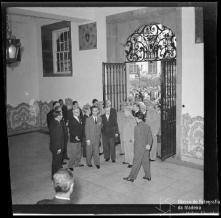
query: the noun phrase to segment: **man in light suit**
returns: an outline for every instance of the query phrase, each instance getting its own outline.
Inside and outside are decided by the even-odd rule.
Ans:
[[[143,120],[144,118],[144,114],[140,111],[135,114],[135,117],[137,122],[137,126],[135,126],[134,131],[134,151],[133,166],[130,173],[128,177],[122,178],[125,180],[132,182],[136,179],[141,166],[143,167],[145,175],[143,178],[149,181],[151,180],[150,163],[150,151],[152,147],[153,139],[151,129]]]
[[[94,163],[99,170],[100,166],[99,148],[99,144],[101,137],[101,128],[102,122],[101,117],[97,116],[98,112],[98,107],[94,106],[92,106],[92,116],[91,116],[86,119],[85,130],[86,141],[87,145],[86,150],[86,161],[88,166],[91,167],[92,167],[91,160],[93,155]]]

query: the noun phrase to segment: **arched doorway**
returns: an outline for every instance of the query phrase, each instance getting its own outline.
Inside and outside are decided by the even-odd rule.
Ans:
[[[112,99],[113,105],[118,111],[120,103],[128,98],[127,87],[127,81],[126,63],[135,63],[139,65],[139,63],[144,63],[148,64],[157,62],[160,63],[160,95],[159,104],[161,120],[160,122],[161,128],[161,141],[160,158],[163,160],[176,154],[176,38],[174,32],[161,24],[149,24],[147,25],[142,25],[127,38],[125,49],[125,53],[126,59],[125,63],[103,63],[103,96],[104,100],[108,98]]]
[[[161,24],[151,24],[147,25],[143,25],[137,29],[134,33],[129,36],[126,43],[126,47],[125,51],[126,55],[126,63],[137,63],[141,62],[154,63],[152,62],[159,63],[159,61],[161,66],[160,85],[160,98],[158,103],[160,109],[161,117],[161,152],[160,156],[162,160],[167,158],[176,154],[176,38],[174,34],[170,29],[166,27]],[[156,69],[156,74],[158,73]]]

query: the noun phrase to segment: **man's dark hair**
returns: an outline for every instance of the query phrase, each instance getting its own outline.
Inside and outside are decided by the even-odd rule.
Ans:
[[[77,101],[73,101],[73,105],[74,105],[79,102]]]
[[[63,103],[63,99],[59,99],[58,101],[60,102],[61,100]]]
[[[54,188],[56,193],[66,193],[70,190],[71,186],[74,182],[74,177],[72,172],[68,169],[59,169],[53,176],[53,182]]]
[[[99,101],[97,99],[93,99],[92,102],[93,105],[96,101],[97,102]]]
[[[137,117],[139,119],[144,121],[145,120],[145,116],[141,111],[137,111],[139,112],[135,113],[135,117]]]
[[[58,101],[54,101],[53,103],[53,107],[56,103],[60,103]]]

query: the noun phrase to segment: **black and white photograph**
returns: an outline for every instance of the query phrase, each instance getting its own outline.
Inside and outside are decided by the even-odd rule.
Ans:
[[[36,4],[2,3],[4,23],[3,27],[5,76],[6,135],[8,147],[10,194],[13,215],[26,214],[25,206],[48,207],[47,213],[53,214],[53,208],[57,207],[56,214],[67,213],[57,205],[66,207],[97,206],[96,211],[90,210],[90,214],[102,214],[98,206],[144,206],[155,205],[158,214],[169,213],[202,213],[204,206],[219,206],[218,191],[218,153],[212,158],[216,167],[214,173],[217,177],[210,179],[217,185],[205,188],[205,169],[209,168],[205,162],[206,151],[205,134],[205,74],[208,74],[205,62],[205,9],[203,4],[175,5],[164,4],[150,5],[123,5],[88,4]],[[207,200],[205,190],[212,189],[217,190],[217,195]],[[87,210],[82,208],[78,214],[85,214]],[[218,209],[213,209],[213,214],[218,216]],[[161,205],[170,205],[165,211]],[[24,208],[16,211],[16,205]],[[139,213],[139,209],[134,209],[134,214]],[[215,143],[211,149],[217,149]]]

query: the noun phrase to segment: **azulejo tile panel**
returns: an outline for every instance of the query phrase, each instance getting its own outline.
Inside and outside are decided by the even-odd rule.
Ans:
[[[181,156],[184,156],[201,160],[205,159],[204,158],[204,121],[203,117],[199,116],[197,116],[191,117],[189,113],[187,113],[182,115],[182,152]]]
[[[32,104],[24,103],[24,102],[14,107],[8,104],[7,107],[7,125],[8,135],[12,135],[17,133],[29,131],[36,130],[47,127],[47,123],[46,120],[47,114],[50,110],[52,106],[52,101],[48,103],[46,102],[36,101]]]

